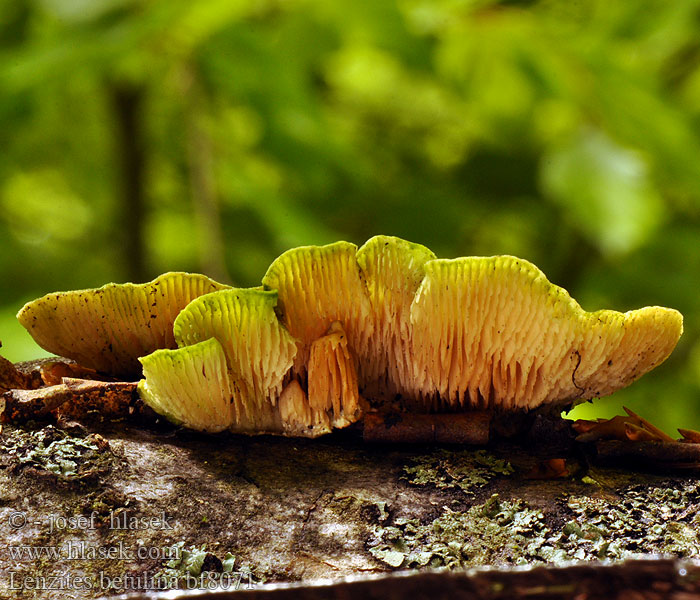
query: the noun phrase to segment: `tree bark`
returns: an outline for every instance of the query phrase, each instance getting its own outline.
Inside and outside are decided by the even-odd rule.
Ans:
[[[459,582],[466,598],[497,598],[516,581],[497,583],[494,573],[508,574],[516,564],[555,569],[523,578],[522,586],[563,585],[559,571],[572,560],[584,562],[578,571],[586,598],[602,597],[591,586],[600,559],[620,561],[660,555],[685,559],[700,556],[698,479],[691,474],[641,472],[649,466],[640,462],[634,470],[595,465],[581,447],[558,444],[562,434],[540,424],[520,445],[496,440],[485,448],[424,445],[379,445],[363,442],[358,432],[346,431],[315,440],[274,437],[204,436],[160,424],[146,426],[100,419],[87,425],[72,422],[25,426],[5,425],[0,440],[0,517],[7,549],[0,555],[0,588],[23,598],[64,598],[68,590],[77,598],[93,598],[122,592],[221,584],[228,588],[251,581],[259,591],[263,582],[297,582],[302,586],[319,579],[446,567],[453,575],[431,575],[413,580],[419,587],[450,590]],[[324,595],[309,588],[307,598],[395,597],[340,586]],[[673,563],[655,560],[635,566],[630,573],[658,569],[659,586],[668,585]],[[644,580],[641,576],[611,576],[605,584],[636,591]],[[487,566],[499,568],[466,583],[464,569]],[[376,584],[376,590],[401,589],[407,579],[392,579]],[[52,575],[62,589],[46,589]],[[553,460],[565,470],[542,468]],[[55,557],[35,548],[56,548]]]
[[[128,279],[133,282],[142,282],[147,278],[146,269],[144,235],[145,199],[145,177],[144,173],[145,157],[141,111],[143,95],[143,89],[137,86],[116,82],[109,87],[116,123],[117,149],[116,153],[120,171],[121,191],[121,200],[118,213],[121,220],[119,229],[122,237],[122,250]]]
[[[202,272],[220,282],[227,283],[231,281],[225,258],[225,246],[221,224],[220,203],[214,168],[214,154],[211,137],[203,122],[209,103],[198,79],[199,75],[194,65],[187,64],[182,67],[180,79],[183,99],[183,110],[187,137],[186,146],[189,179],[193,206],[197,228],[197,234]]]

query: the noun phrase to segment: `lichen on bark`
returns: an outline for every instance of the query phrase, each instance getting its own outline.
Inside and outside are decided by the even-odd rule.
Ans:
[[[206,569],[220,570],[228,553],[236,558],[234,569],[248,571],[255,582],[296,581],[402,569],[459,568],[483,565],[556,564],[571,560],[621,559],[660,552],[675,557],[698,557],[700,550],[698,537],[700,492],[694,476],[641,473],[580,464],[573,477],[551,480],[532,480],[525,477],[539,460],[534,449],[494,443],[487,448],[367,445],[350,431],[316,440],[226,435],[206,436],[164,426],[144,428],[124,423],[94,423],[89,430],[72,422],[52,425],[4,426],[0,442],[0,520],[6,544],[13,547],[52,547],[62,549],[57,558],[0,555],[0,590],[8,588],[11,571],[17,578],[55,573],[89,576],[95,586],[76,597],[88,598],[135,589],[124,576],[153,576],[166,570],[172,555],[138,558],[127,553],[109,560],[87,556],[70,561],[65,555],[66,548],[170,549],[175,545],[212,554]],[[167,528],[120,529],[110,526],[114,518],[165,519]],[[95,513],[95,528],[50,527],[58,517],[89,517]],[[71,468],[62,471],[49,449],[54,442],[70,453]],[[26,589],[23,598],[61,598],[58,592]],[[11,528],[8,519],[14,513],[28,517],[24,527]],[[34,459],[47,454],[49,462]],[[111,580],[109,590],[100,586]]]

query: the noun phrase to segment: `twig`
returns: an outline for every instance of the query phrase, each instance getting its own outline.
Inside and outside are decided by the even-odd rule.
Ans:
[[[435,414],[393,413],[387,414],[367,413],[364,418],[364,426],[363,437],[365,441],[372,442],[405,443],[452,443],[482,445],[488,442],[492,413],[485,411],[474,411],[469,413],[451,414]]]

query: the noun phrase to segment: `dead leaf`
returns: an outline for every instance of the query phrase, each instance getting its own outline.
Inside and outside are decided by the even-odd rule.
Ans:
[[[529,472],[524,475],[525,479],[531,479],[548,480],[552,479],[565,478],[569,476],[566,459],[560,458],[553,458],[551,459],[543,460],[533,467]]]

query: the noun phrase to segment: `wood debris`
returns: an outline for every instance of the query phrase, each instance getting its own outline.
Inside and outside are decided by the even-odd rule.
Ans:
[[[617,416],[610,419],[600,419],[596,421],[578,420],[571,426],[578,434],[575,441],[582,442],[589,442],[601,440],[655,441],[674,442],[673,438],[648,421],[627,408],[623,407],[628,416]]]
[[[473,411],[465,413],[454,414],[376,413],[367,413],[364,417],[363,437],[365,441],[391,443],[446,443],[483,445],[489,441],[490,425],[492,415],[491,411]]]

